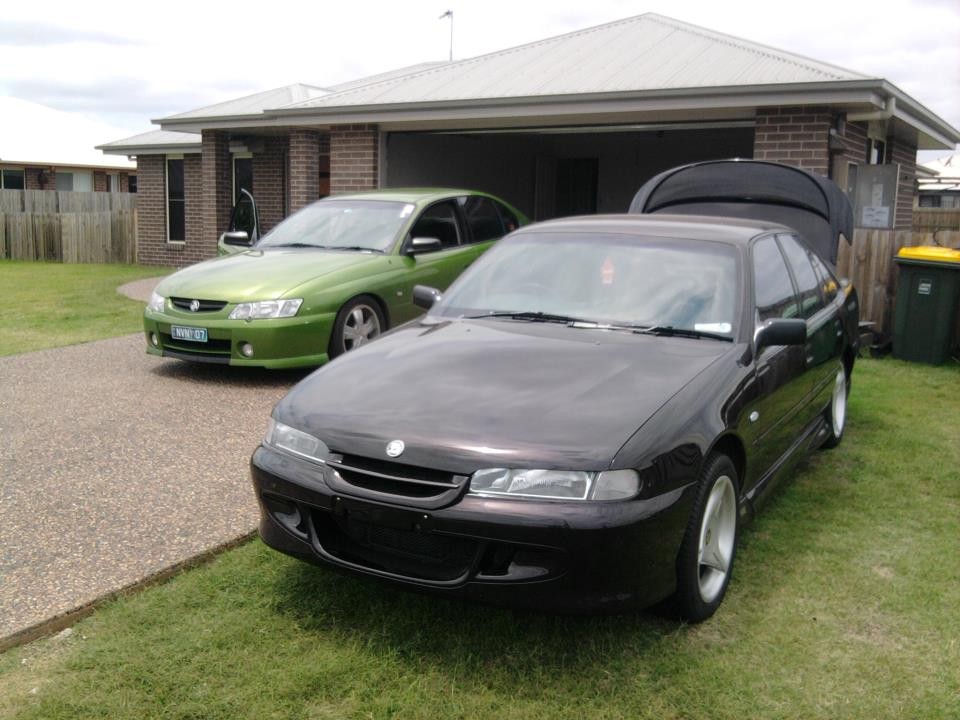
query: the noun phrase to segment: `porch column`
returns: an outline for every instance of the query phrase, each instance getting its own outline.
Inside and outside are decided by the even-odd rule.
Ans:
[[[375,189],[379,187],[379,128],[376,124],[334,125],[330,132],[330,168],[331,194],[336,194]]]
[[[229,147],[229,134],[223,131],[203,130],[201,139],[202,155],[201,169],[202,191],[202,237],[201,244],[207,256],[216,255],[216,245],[220,234],[227,229],[233,204],[232,199],[232,175]],[[189,237],[190,228],[186,230]]]
[[[291,214],[319,198],[319,159],[321,139],[321,135],[318,131],[302,129],[295,129],[290,132],[289,141],[289,209]]]

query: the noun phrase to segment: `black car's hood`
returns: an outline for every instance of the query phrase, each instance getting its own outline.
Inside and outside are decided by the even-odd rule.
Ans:
[[[302,381],[277,405],[277,419],[319,437],[335,451],[384,459],[387,442],[403,440],[407,450],[395,461],[465,473],[481,467],[517,466],[598,470],[607,467],[618,450],[635,431],[671,397],[718,358],[734,349],[728,342],[645,336],[621,332],[569,328],[562,325],[496,320],[411,324],[330,363]]]

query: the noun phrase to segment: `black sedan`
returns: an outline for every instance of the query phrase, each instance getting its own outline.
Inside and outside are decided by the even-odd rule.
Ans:
[[[429,313],[317,371],[297,385],[275,408],[266,439],[252,457],[253,479],[262,514],[260,533],[267,544],[289,555],[417,588],[497,602],[571,611],[648,605],[673,594],[684,617],[695,622],[711,616],[724,597],[732,572],[740,524],[804,451],[841,441],[857,344],[857,296],[793,230],[768,222],[671,215],[625,215],[567,219],[530,226],[507,237],[481,258],[443,295],[422,286],[415,293]]]

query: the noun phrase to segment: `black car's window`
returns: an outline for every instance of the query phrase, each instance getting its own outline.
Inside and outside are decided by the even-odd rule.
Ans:
[[[410,233],[412,238],[434,238],[439,240],[443,249],[455,247],[460,244],[460,235],[455,207],[453,201],[444,201],[435,204],[426,209],[415,224]]]
[[[833,303],[840,291],[839,284],[835,277],[823,261],[815,254],[811,254],[811,259],[820,284],[823,296],[827,304]]]
[[[503,236],[504,232],[500,216],[491,199],[480,196],[467,196],[459,199],[470,234],[471,242],[479,243],[498,239]]]
[[[768,236],[757,241],[753,247],[753,260],[754,282],[757,310],[760,322],[773,318],[792,318],[798,316],[798,309],[793,284],[783,256],[774,237]]]
[[[793,235],[779,235],[778,237],[796,281],[799,295],[800,307],[800,317],[809,318],[824,307],[823,298],[820,291],[820,282],[813,268],[810,252]]]
[[[529,232],[508,236],[486,253],[452,286],[432,312],[452,317],[502,313],[540,313],[600,323],[646,326],[662,326],[732,336],[736,333],[739,303],[738,263],[734,247],[722,243],[676,240],[631,235]]]
[[[496,206],[501,216],[506,233],[512,232],[520,227],[519,221],[515,213],[507,207],[501,203],[496,202]]]

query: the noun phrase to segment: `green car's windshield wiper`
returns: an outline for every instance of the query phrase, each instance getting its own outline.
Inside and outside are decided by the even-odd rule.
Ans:
[[[290,242],[292,243],[271,244],[264,247],[269,248],[322,248],[325,246],[320,246],[313,244],[309,243],[295,242]]]
[[[672,326],[663,326],[656,325],[652,326],[638,326],[632,328],[633,332],[640,334],[649,334],[663,336],[673,336],[695,338],[703,338],[719,340],[729,342],[733,342],[733,338],[727,335],[717,333],[686,328],[680,328]]]
[[[578,318],[562,315],[551,314],[538,311],[493,311],[490,312],[464,316],[464,319],[504,318],[534,322],[549,322],[569,324],[575,323],[586,322]]]

